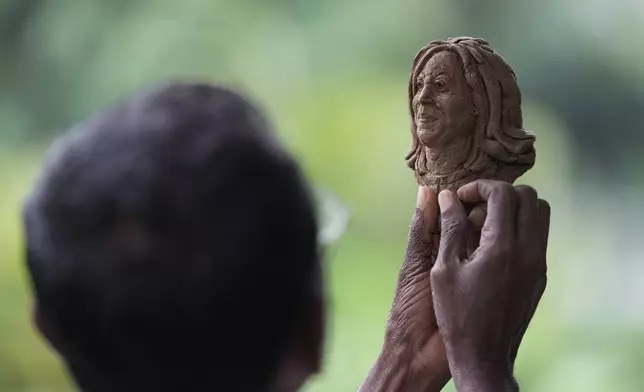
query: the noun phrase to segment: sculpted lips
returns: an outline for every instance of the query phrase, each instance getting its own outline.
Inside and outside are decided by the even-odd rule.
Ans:
[[[421,110],[422,111],[419,111],[416,117],[417,123],[422,125],[423,124],[428,124],[436,120],[436,117],[433,116],[428,113]]]
[[[432,122],[436,120],[434,117],[428,115],[424,115],[422,116],[418,116],[418,118],[417,122],[420,124],[427,124]]]

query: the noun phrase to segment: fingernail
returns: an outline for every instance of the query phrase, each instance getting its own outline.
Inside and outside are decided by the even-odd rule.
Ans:
[[[452,194],[452,192],[448,190],[444,190],[439,193],[438,198],[439,206],[441,211],[444,211],[448,209],[452,206],[454,202]]]
[[[426,205],[427,193],[426,194],[427,188],[423,186],[419,186],[417,197],[416,209],[423,210],[425,205]]]

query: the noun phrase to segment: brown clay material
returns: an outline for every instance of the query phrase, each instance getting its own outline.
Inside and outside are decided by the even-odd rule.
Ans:
[[[535,136],[522,128],[521,96],[514,70],[481,38],[460,37],[441,41],[433,41],[419,51],[414,60],[409,83],[409,106],[411,118],[412,145],[406,157],[408,166],[415,170],[418,184],[430,187],[437,192],[446,189],[455,190],[465,184],[477,179],[496,179],[512,183],[534,165],[536,154],[534,147]]]

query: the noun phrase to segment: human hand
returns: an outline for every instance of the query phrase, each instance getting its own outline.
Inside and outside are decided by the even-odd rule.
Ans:
[[[436,264],[430,274],[437,320],[445,345],[450,368],[458,391],[512,391],[518,389],[513,376],[513,367],[519,345],[546,286],[546,252],[549,228],[550,208],[547,202],[538,198],[534,189],[526,186],[515,187],[499,181],[479,180],[464,186],[455,194],[446,190],[439,195],[441,215],[441,242]],[[471,205],[486,204],[487,215],[484,220],[478,247],[471,249],[472,225],[461,202]]]
[[[430,280],[430,272],[435,260],[435,251],[438,246],[438,201],[435,193],[429,188],[421,187],[418,194],[417,209],[411,223],[409,240],[404,262],[401,268],[394,299],[386,329],[384,346],[381,353],[360,391],[382,391],[393,392],[408,391],[421,392],[440,391],[450,378],[449,369],[441,336],[438,331],[434,310]]]

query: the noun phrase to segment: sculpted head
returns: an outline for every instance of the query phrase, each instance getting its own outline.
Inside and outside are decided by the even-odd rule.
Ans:
[[[466,172],[478,177],[485,177],[485,173],[501,173],[501,179],[513,181],[535,164],[534,135],[523,129],[521,107],[521,96],[514,71],[489,45],[485,40],[466,37],[460,37],[442,41],[434,41],[420,50],[414,60],[409,82],[409,107],[411,119],[412,145],[406,157],[409,166],[420,176],[431,174],[428,163],[431,150],[442,151],[454,146],[468,146],[466,154],[458,165]]]

